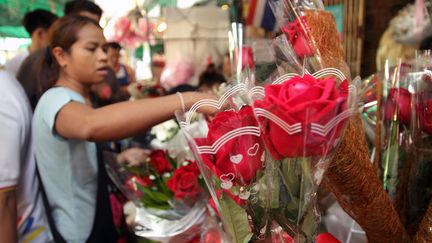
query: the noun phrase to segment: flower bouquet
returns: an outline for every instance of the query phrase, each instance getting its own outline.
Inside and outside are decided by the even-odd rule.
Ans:
[[[175,237],[183,239],[179,242],[187,242],[200,235],[202,230],[201,227],[204,222],[210,222],[207,211],[205,206],[207,202],[207,195],[197,164],[193,161],[181,158],[172,158],[164,150],[155,150],[151,152],[146,160],[140,163],[132,165],[127,161],[129,151],[135,149],[131,148],[118,155],[109,152],[105,152],[106,163],[108,172],[112,180],[116,185],[128,199],[135,203],[137,210],[134,226],[134,230],[137,235],[154,240],[166,242]],[[216,224],[214,228],[217,229]]]
[[[432,105],[432,64],[430,50],[418,56],[414,64],[414,72],[410,73],[411,79],[411,85],[410,87],[413,92],[412,99],[412,140],[413,160],[409,177],[409,182],[407,190],[408,196],[407,225],[408,231],[411,235],[418,231],[424,231],[430,227],[425,225],[419,226],[421,220],[430,222],[432,220],[430,212],[426,214],[432,198],[432,184],[430,178],[432,171],[432,148],[432,117],[431,113]],[[432,238],[432,232],[429,228],[429,235],[422,239]]]
[[[247,93],[244,84],[238,84],[228,89],[219,100],[202,100],[197,102],[187,111],[177,111],[176,116],[194,154],[212,197],[211,203],[222,220],[226,231],[233,242],[248,242],[252,237],[252,232],[250,228],[247,210],[247,202],[257,200],[257,181],[262,178],[265,158],[264,147],[260,135],[260,131],[251,106],[249,105]],[[203,106],[211,106],[221,110],[213,117],[204,117],[196,112]],[[190,122],[199,118],[201,127],[192,127]]]
[[[342,141],[336,150],[332,160],[329,164],[323,179],[327,187],[336,197],[339,203],[346,212],[357,221],[367,234],[368,240],[377,242],[390,241],[397,241],[406,237],[405,231],[387,195],[383,189],[380,179],[370,162],[368,148],[364,136],[364,132],[358,111],[354,113],[348,123],[347,131],[340,137]],[[296,58],[286,58],[288,66],[302,64],[301,70],[305,69],[310,73],[318,73],[321,69],[334,68],[346,76],[350,85],[355,84],[350,78],[350,73],[344,60],[344,54],[334,18],[330,13],[324,10],[322,1],[318,0],[291,1],[283,0],[270,0],[272,9],[286,36],[288,45],[286,53],[294,53]],[[294,67],[293,70],[299,70],[299,67]]]
[[[245,242],[288,238],[300,242],[313,241],[317,232],[318,214],[315,202],[316,191],[332,154],[339,143],[348,119],[352,113],[356,95],[354,86],[349,86],[344,74],[334,69],[324,69],[312,75],[307,74],[303,75],[290,74],[284,75],[265,87],[255,86],[247,79],[225,91],[219,100],[202,100],[194,104],[189,111],[177,111],[177,117],[184,133],[195,156],[212,195],[212,203],[221,217],[226,230],[234,242]],[[207,119],[201,133],[196,133],[196,129],[191,129],[190,122],[197,115],[197,111],[204,106],[211,106],[220,110],[215,116]]]
[[[393,71],[388,70],[389,77],[385,78],[381,78],[382,82],[383,101],[381,107],[383,130],[382,139],[380,161],[381,159],[380,173],[382,177],[384,188],[397,206],[399,200],[403,200],[398,198],[404,197],[403,189],[406,185],[404,176],[410,174],[404,172],[410,169],[406,161],[408,156],[410,143],[411,99],[411,95],[408,89],[407,75],[410,71],[411,65],[400,63],[391,70]]]
[[[259,122],[264,142],[270,155],[266,162],[266,170],[268,190],[265,205],[267,212],[269,212],[268,225],[277,225],[296,242],[310,242],[314,240],[320,220],[319,211],[316,206],[316,192],[335,150],[340,142],[349,117],[353,114],[356,101],[355,86],[349,86],[344,74],[335,69],[324,69],[312,75],[308,74],[301,75],[287,74],[281,76],[270,84],[265,85],[263,89],[255,89],[253,107]],[[251,220],[262,221],[259,217]]]

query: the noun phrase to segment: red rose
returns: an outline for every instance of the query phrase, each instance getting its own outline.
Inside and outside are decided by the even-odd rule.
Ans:
[[[300,17],[295,20],[295,21],[287,23],[283,28],[282,26],[282,30],[287,36],[289,41],[298,57],[302,58],[306,57],[314,55],[313,54],[313,52],[309,44],[307,35],[304,29],[305,28],[307,28],[306,23],[306,21],[304,17]],[[302,26],[303,24],[304,28]]]
[[[216,154],[201,154],[204,163],[220,178],[225,176],[227,180],[243,185],[247,185],[255,178],[257,171],[263,167],[261,159],[264,151],[264,147],[261,142],[260,137],[248,134],[235,137],[230,139],[217,150]],[[235,129],[241,128],[249,126],[257,127],[258,125],[250,106],[245,106],[237,112],[231,110],[218,113],[212,121],[208,125],[208,134],[206,139],[196,139],[197,144],[201,146],[205,145],[210,146],[216,142],[220,138]]]
[[[201,192],[201,188],[198,181],[198,176],[200,172],[196,164],[194,163],[189,165],[181,167],[175,170],[173,176],[168,180],[166,184],[168,188],[172,191],[177,199],[181,199],[186,197],[191,198],[198,196]]]
[[[132,194],[138,198],[142,197],[143,195],[142,191],[139,188],[139,186],[146,187],[150,187],[154,184],[153,183],[147,176],[137,177],[139,176],[131,176],[130,178],[126,180],[125,185],[125,186]]]
[[[416,109],[417,109],[418,116],[420,128],[425,132],[431,134],[432,134],[432,99],[428,99],[423,102],[419,102]]]
[[[390,89],[389,94],[387,100],[385,104],[385,119],[387,120],[391,120],[395,112],[395,108],[398,107],[398,116],[403,124],[408,125],[410,124],[411,110],[411,95],[407,89],[401,88],[395,89],[397,88],[394,88]]]
[[[269,150],[275,159],[280,159],[286,157],[297,157],[319,155],[325,154],[336,139],[340,136],[340,132],[346,122],[340,122],[324,136],[312,131],[311,126],[313,122],[322,125],[326,124],[337,115],[346,110],[346,102],[348,93],[347,88],[346,81],[340,84],[338,89],[335,78],[316,79],[310,75],[306,75],[303,77],[294,77],[286,81],[282,84],[271,85],[265,86],[265,96],[263,100],[258,100],[254,102],[255,109],[261,108],[272,113],[289,125],[300,123],[301,131],[294,132],[290,135],[277,124],[263,116],[259,116],[259,120],[262,125],[263,136]]]
[[[166,172],[170,172],[172,169],[172,167],[167,157],[166,153],[162,150],[155,150],[151,152],[150,157],[150,162],[155,169],[157,173],[162,174]]]

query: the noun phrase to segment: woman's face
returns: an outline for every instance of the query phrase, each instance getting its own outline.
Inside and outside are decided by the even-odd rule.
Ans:
[[[86,84],[91,84],[98,83],[104,80],[108,72],[107,57],[105,43],[106,42],[101,29],[91,24],[86,24],[79,32],[77,36],[78,38],[76,42],[71,47],[69,52],[66,56],[64,70],[68,75],[70,77],[76,81]]]

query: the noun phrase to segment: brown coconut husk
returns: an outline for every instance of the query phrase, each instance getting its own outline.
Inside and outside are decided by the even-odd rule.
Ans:
[[[362,123],[358,112],[350,121],[342,142],[334,157],[327,171],[324,179],[327,188],[333,192],[342,208],[365,230],[369,242],[375,242],[379,243],[390,242],[409,242],[410,240],[387,194],[384,190],[376,170],[373,166],[369,158],[369,154]],[[320,59],[321,66],[326,68],[331,67],[339,69],[348,77],[350,77],[350,72],[344,60],[344,54],[339,35],[336,27],[334,18],[331,13],[320,10],[306,10],[305,13],[306,22],[311,46],[315,48]]]
[[[409,237],[396,212],[387,194],[384,190],[381,182],[369,158],[369,153],[360,118],[360,114],[357,113],[350,121],[341,144],[336,153],[325,175],[325,179],[328,189],[333,192],[342,208],[361,226],[366,233],[369,242],[373,243],[394,242],[410,242]]]
[[[429,205],[428,209],[423,218],[419,226],[418,230],[416,234],[413,242],[418,243],[428,243],[432,242],[432,201]]]
[[[346,77],[350,77],[350,73],[348,68],[344,61],[344,51],[342,47],[340,37],[338,33],[334,17],[331,13],[326,11],[320,10],[305,10],[305,16],[309,37],[311,41],[310,45],[316,50],[320,53],[317,53],[320,58],[320,62],[323,67],[331,67],[336,68],[342,71],[346,76]]]

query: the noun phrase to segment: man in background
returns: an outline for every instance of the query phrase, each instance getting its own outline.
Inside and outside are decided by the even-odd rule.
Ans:
[[[3,70],[0,73],[0,126],[3,130],[0,134],[0,222],[0,242],[5,243],[25,242],[32,243],[43,243],[50,242],[51,236],[40,192],[39,183],[37,179],[35,159],[31,137],[31,119],[32,113],[25,92],[12,74]]]
[[[101,8],[99,6],[92,2],[87,0],[74,0],[66,3],[64,10],[64,14],[67,15],[78,15],[87,17],[92,19],[99,23],[101,17],[103,12]]]
[[[5,70],[9,71],[15,77],[22,63],[27,56],[35,51],[44,47],[48,44],[48,30],[51,25],[58,17],[52,13],[48,11],[40,9],[36,9],[36,10],[26,13],[22,21],[23,25],[31,38],[31,44],[27,49],[20,53],[16,56],[5,63]]]

